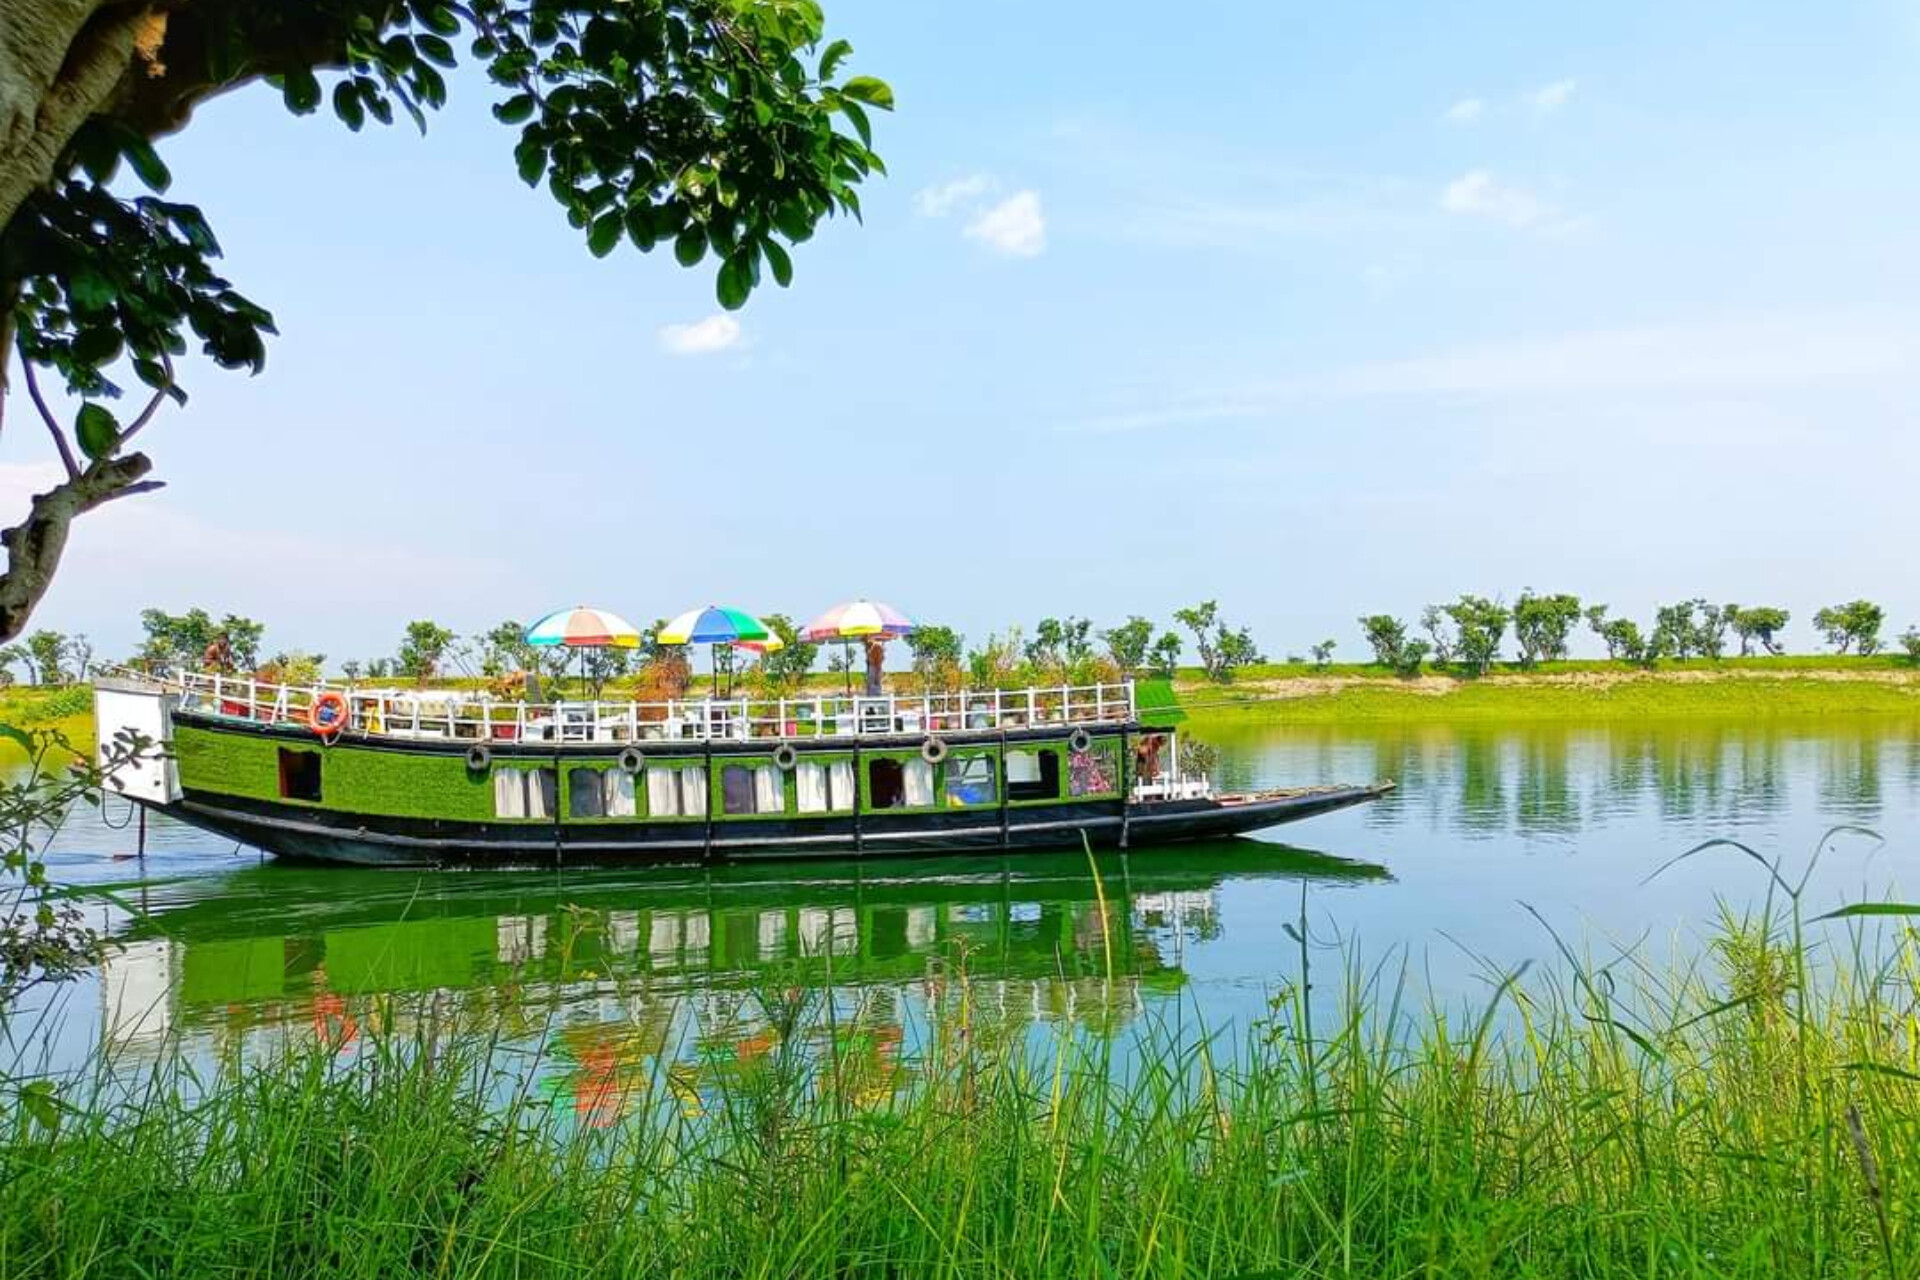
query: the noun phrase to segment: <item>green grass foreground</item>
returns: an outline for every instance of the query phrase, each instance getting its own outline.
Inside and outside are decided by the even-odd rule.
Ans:
[[[176,1061],[115,1107],[16,1107],[0,1148],[0,1275],[63,1277],[260,1276],[1087,1277],[1909,1277],[1920,1267],[1920,1065],[1914,1055],[1912,938],[1892,943],[1889,963],[1867,963],[1861,939],[1833,925],[1803,944],[1793,928],[1727,924],[1696,969],[1657,974],[1632,958],[1596,971],[1568,955],[1554,974],[1492,975],[1475,1005],[1407,1015],[1395,970],[1346,972],[1344,1004],[1316,1021],[1297,981],[1236,1044],[1148,1036],[1126,1065],[1094,1038],[1033,1043],[962,980],[948,984],[913,1060],[878,1064],[801,995],[768,993],[766,1052],[735,1061],[697,1092],[668,1074],[640,1072],[624,1120],[598,1131],[491,1076],[485,1039],[420,1032],[346,1060],[313,1046],[198,1076]]]

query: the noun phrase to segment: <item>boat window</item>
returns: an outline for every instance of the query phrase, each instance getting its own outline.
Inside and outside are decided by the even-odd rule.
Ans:
[[[697,766],[664,766],[648,765],[645,770],[649,815],[656,817],[689,817],[704,816],[707,811],[707,777],[704,768]]]
[[[1058,752],[1051,750],[1011,750],[1006,753],[1004,767],[1007,799],[1014,801],[1058,798],[1060,793]]]
[[[729,815],[758,815],[783,813],[785,809],[785,793],[783,773],[776,765],[767,763],[755,765],[726,765],[721,775],[723,812]]]
[[[493,775],[496,816],[509,819],[544,819],[554,816],[557,806],[558,783],[556,770],[551,767],[532,768],[503,766],[495,769]]]
[[[905,794],[902,762],[894,759],[875,759],[869,762],[868,790],[870,807],[876,810],[903,807]]]
[[[799,813],[850,812],[854,806],[854,768],[851,760],[840,760],[824,763],[803,760],[796,765],[795,776]]]
[[[934,804],[934,785],[933,766],[918,757],[907,759],[876,759],[869,764],[869,790],[871,807],[875,809],[929,807]]]
[[[321,782],[321,755],[317,752],[280,748],[278,752],[279,778],[279,793],[281,797],[318,803],[322,799]]]
[[[755,813],[752,769],[742,765],[728,765],[722,771],[723,813],[731,815],[749,815]]]
[[[624,770],[579,768],[569,774],[569,816],[578,819],[587,819],[635,816],[636,810],[633,776]]]
[[[1071,751],[1069,762],[1069,794],[1075,797],[1115,793],[1118,789],[1116,760],[1109,744],[1095,743],[1088,751]]]
[[[989,756],[951,757],[945,764],[945,790],[949,805],[973,806],[994,804],[997,799],[997,793],[994,760]]]

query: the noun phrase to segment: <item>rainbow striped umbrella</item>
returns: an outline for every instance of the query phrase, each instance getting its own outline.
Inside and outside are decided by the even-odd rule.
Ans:
[[[736,644],[742,642],[766,642],[774,633],[758,619],[740,610],[711,605],[704,608],[691,610],[671,620],[661,629],[656,638],[660,643],[676,645],[689,644]]]
[[[894,637],[907,635],[915,630],[917,624],[901,611],[887,604],[862,600],[838,604],[807,624],[800,632],[801,638],[810,642],[857,639],[868,636]]]
[[[582,605],[552,613],[531,625],[524,634],[526,643],[537,646],[638,648],[641,638],[640,632],[630,623],[610,612]]]

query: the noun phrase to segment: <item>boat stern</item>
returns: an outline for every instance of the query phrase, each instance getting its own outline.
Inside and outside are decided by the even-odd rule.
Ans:
[[[179,696],[154,682],[120,676],[101,676],[95,682],[96,763],[106,774],[105,785],[112,791],[145,803],[163,806],[182,798],[177,767],[172,755],[172,714]],[[147,745],[130,759],[125,756],[125,744],[130,733]]]

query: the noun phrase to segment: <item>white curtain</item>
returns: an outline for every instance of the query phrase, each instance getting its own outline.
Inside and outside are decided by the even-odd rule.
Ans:
[[[680,815],[678,785],[674,770],[658,767],[649,767],[645,769],[649,815],[657,817],[671,817]]]
[[[634,777],[623,769],[605,770],[604,812],[607,817],[630,817],[636,814]]]
[[[553,815],[557,794],[557,775],[555,769],[544,769],[516,770],[526,782],[526,816],[531,819],[547,818]]]
[[[520,819],[527,817],[525,775],[524,770],[502,767],[495,770],[493,775],[496,815],[501,818]]]
[[[829,811],[828,768],[818,763],[802,762],[797,765],[795,772],[799,813],[822,813]]]
[[[707,774],[703,767],[679,769],[681,785],[681,814],[688,816],[706,815],[708,808],[708,795]]]
[[[930,806],[934,803],[933,780],[933,766],[923,759],[916,758],[903,762],[903,804],[908,807],[919,807]]]
[[[828,765],[828,809],[835,812],[850,812],[854,806],[855,784],[855,772],[852,760],[837,760]]]
[[[1029,783],[1041,781],[1041,770],[1038,756],[1036,752],[1015,750],[1007,752],[1005,759],[1006,776],[1009,783]]]
[[[756,814],[769,814],[785,812],[784,784],[782,772],[777,765],[767,764],[755,767],[754,776],[755,810]]]

